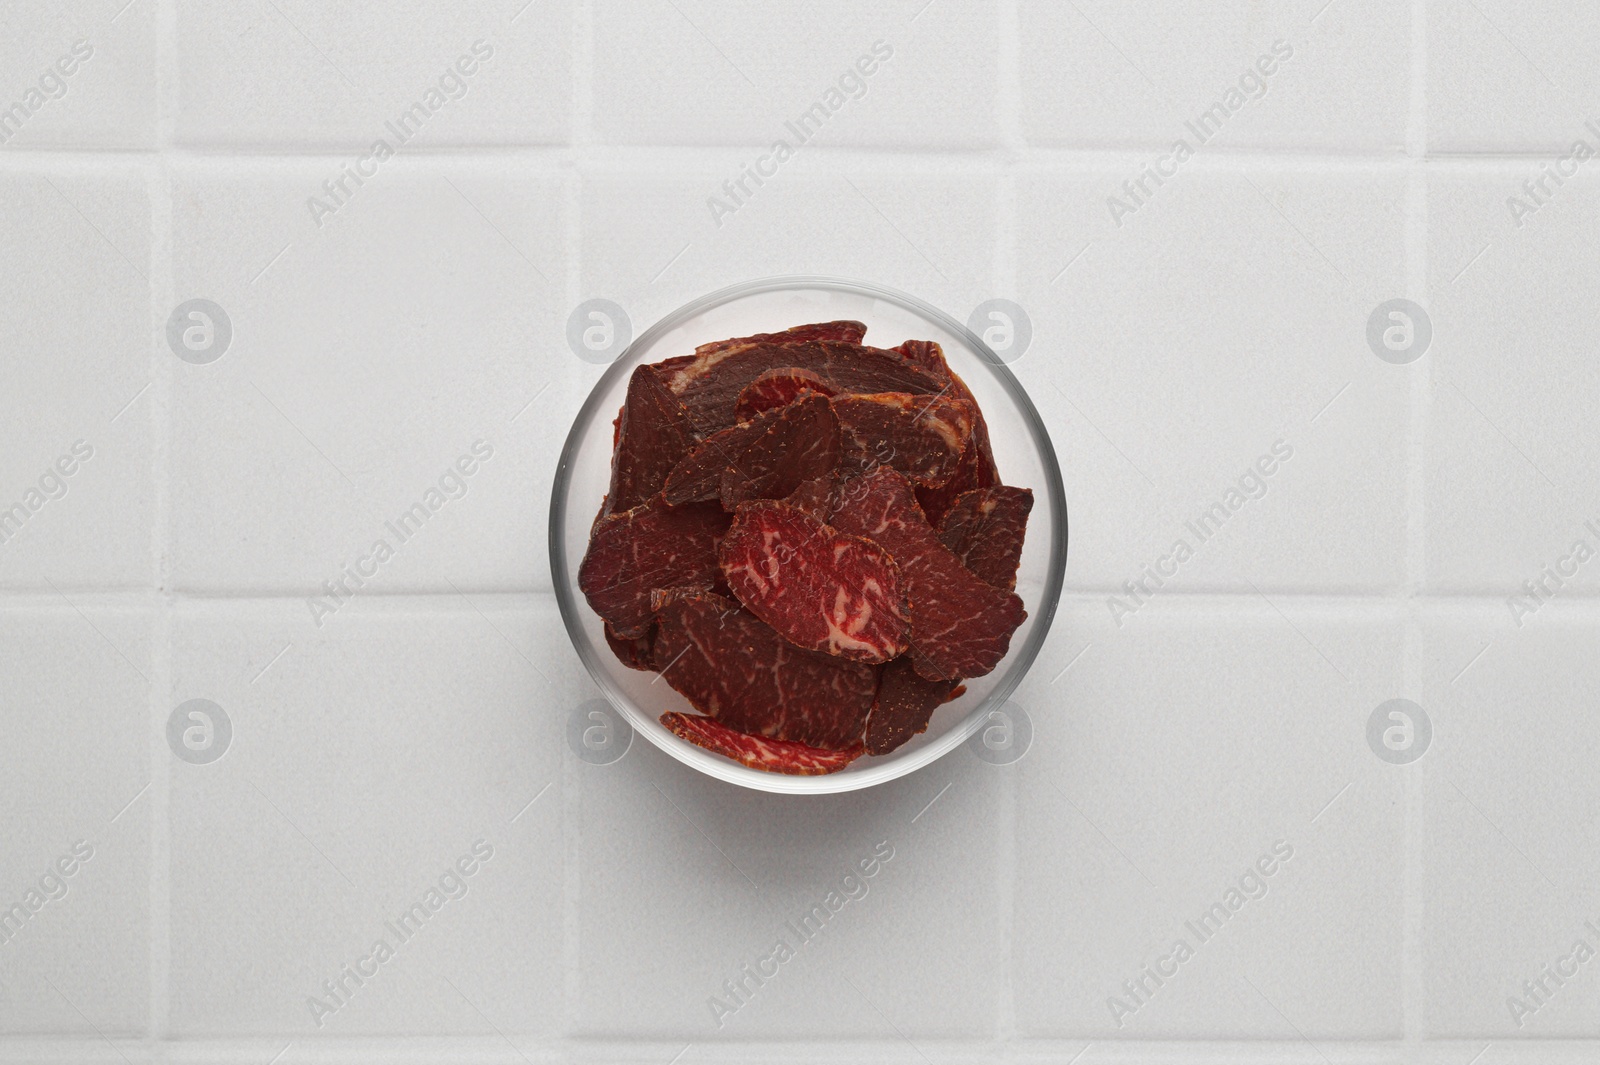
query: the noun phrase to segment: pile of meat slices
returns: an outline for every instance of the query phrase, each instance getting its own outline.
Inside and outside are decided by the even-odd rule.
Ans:
[[[661,722],[681,738],[759,770],[795,774],[836,772],[861,756],[889,753],[925,729],[936,707],[962,693],[961,680],[985,675],[1001,661],[1027,612],[1014,590],[1032,492],[1000,483],[982,412],[935,342],[910,340],[891,350],[865,346],[863,323],[840,320],[702,345],[695,353],[636,368],[616,423],[610,486],[579,571],[579,584],[619,659],[629,667],[658,673],[700,713],[666,713]]]

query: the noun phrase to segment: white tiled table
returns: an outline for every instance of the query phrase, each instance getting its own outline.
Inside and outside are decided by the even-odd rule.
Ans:
[[[40,907],[0,947],[0,1062],[752,1061],[1411,1062],[1459,1065],[1600,1060],[1600,960],[1529,999],[1523,986],[1599,929],[1594,561],[1518,611],[1509,600],[1582,541],[1600,551],[1598,160],[1547,186],[1519,220],[1507,205],[1581,139],[1600,152],[1597,15],[1582,5],[1311,0],[1293,5],[917,0],[871,5],[660,0],[322,5],[139,0],[72,7],[14,0],[0,19],[0,104],[62,84],[1,146],[0,509],[37,504],[0,545],[0,904]],[[965,750],[875,791],[801,801],[716,785],[640,741],[611,765],[582,762],[566,743],[571,716],[597,693],[570,648],[550,593],[544,522],[557,447],[600,370],[566,349],[567,315],[595,296],[622,304],[636,332],[694,296],[756,276],[799,272],[857,276],[917,293],[959,317],[994,296],[1026,307],[1035,339],[1014,368],[1051,427],[1073,515],[1067,592],[1044,653],[1016,695],[1036,733],[1020,762],[989,766]],[[482,441],[493,453],[354,598],[318,620],[307,603]],[[1293,454],[1147,604],[1108,606],[1276,444]],[[720,220],[706,202],[875,49],[883,57],[779,172]],[[731,1012],[712,1001],[874,851],[893,854],[812,940]],[[1412,765],[1387,765],[1368,748],[1368,715],[1397,696],[1426,707],[1433,747]],[[1365,340],[1373,308],[1401,296],[1427,307],[1434,339],[1417,362],[1382,362]],[[182,362],[167,345],[168,315],[194,297],[223,306],[234,335],[218,361]],[[197,697],[223,707],[233,728],[225,757],[192,765],[168,747],[168,716]],[[334,200],[326,190],[430,87],[443,94],[415,137]],[[1278,43],[1293,50],[1203,145],[1186,129]],[[358,986],[345,972],[430,888],[450,897]],[[1277,847],[1292,851],[1214,936],[1189,927]],[[1196,150],[1123,212],[1109,208],[1180,136]],[[47,73],[81,38],[94,53],[58,84]],[[1180,937],[1193,953],[1155,983]]]

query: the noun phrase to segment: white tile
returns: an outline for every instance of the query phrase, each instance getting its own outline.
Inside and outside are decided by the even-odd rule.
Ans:
[[[637,738],[625,758],[608,766],[580,765],[579,1033],[590,1036],[647,1036],[695,1041],[816,1038],[820,1017],[825,1036],[888,1039],[986,1036],[994,1030],[1000,985],[997,832],[1003,776],[961,749],[917,774],[869,791],[832,796],[779,796],[745,790],[698,775]],[[765,965],[773,975],[740,1002],[722,988],[778,951],[782,942],[795,956]],[[799,922],[817,904],[838,909],[811,939]],[[874,875],[859,875],[865,860]]]
[[[1547,978],[1544,1003],[1523,988],[1583,939],[1593,951],[1600,939],[1584,922],[1600,926],[1600,914],[1587,887],[1598,871],[1591,850],[1598,834],[1589,812],[1597,796],[1590,762],[1600,737],[1590,715],[1592,689],[1600,675],[1593,652],[1598,632],[1591,607],[1557,603],[1543,609],[1519,631],[1508,631],[1503,610],[1494,604],[1435,616],[1429,625],[1426,664],[1430,682],[1423,705],[1432,718],[1438,751],[1417,764],[1427,767],[1424,846],[1428,1028],[1438,1036],[1596,1038],[1600,988],[1587,963],[1561,987]],[[1512,1010],[1512,996],[1531,1008]]]
[[[1344,150],[1394,149],[1404,144],[1409,106],[1411,23],[1409,7],[1375,0],[1347,0],[1319,11],[1319,3],[1268,8],[1233,5],[1210,0],[1157,7],[1107,0],[1069,4],[1024,0],[1019,9],[1023,132],[1031,142],[1069,147],[1132,144],[1166,146],[1180,136],[1197,143],[1184,126],[1221,102],[1214,144],[1237,147],[1284,147]]]
[[[22,0],[7,6],[6,31],[0,43],[0,68],[6,71],[0,117],[0,141],[9,151],[24,148],[144,148],[154,143],[157,105],[157,5],[146,0],[123,7],[122,3],[95,6],[47,4],[38,0]]]
[[[840,169],[814,154],[798,153],[761,186],[746,182],[750,195],[734,201],[721,188],[738,177],[749,156],[719,151],[698,153],[691,162],[676,155],[660,174],[646,175],[611,167],[585,173],[583,191],[582,292],[615,300],[627,310],[637,333],[661,316],[710,291],[742,281],[783,274],[818,273],[875,281],[924,297],[963,321],[972,307],[990,295],[995,240],[995,177],[972,166],[956,172],[908,165],[889,169],[880,163]],[[707,202],[715,198],[732,207],[731,213],[715,213]]]
[[[1401,675],[1397,624],[1289,606],[1287,618],[1264,606],[1158,604],[1139,631],[1118,631],[1100,618],[1093,600],[1074,599],[1057,622],[1062,630],[1014,697],[1033,719],[1034,745],[1017,765],[1014,990],[1018,1028],[1028,1035],[1067,1037],[1296,1039],[1288,1020],[1314,1039],[1392,1038],[1400,1032],[1403,792],[1398,767],[1381,764],[1366,747],[1363,730],[1372,707],[1396,694]],[[1291,854],[1268,876],[1243,883],[1243,905],[1204,941],[1186,924],[1220,901],[1274,845]],[[1146,965],[1167,967],[1168,978],[1137,1001],[1124,988]],[[1179,939],[1193,955],[1173,966]]]
[[[549,484],[574,393],[566,385],[587,375],[588,366],[549,341],[561,337],[565,314],[561,179],[508,164],[464,165],[391,159],[318,228],[305,203],[336,170],[331,164],[200,164],[176,177],[174,286],[178,294],[214,299],[233,320],[233,341],[221,359],[206,365],[176,364],[173,372],[173,574],[179,588],[269,590],[311,594],[347,567],[367,573],[369,590],[529,589],[548,581],[542,525]],[[434,508],[425,524],[394,532],[387,526],[414,505]],[[379,540],[389,543],[393,558],[372,562]],[[465,458],[468,477],[452,469]]]
[[[1192,160],[1117,225],[1106,202],[1139,174],[1096,166],[1025,173],[1018,181],[1018,302],[1030,311],[1033,344],[1013,366],[1047,421],[1060,457],[1073,521],[1068,586],[1116,589],[1142,579],[1147,589],[1373,590],[1396,586],[1405,577],[1406,477],[1409,377],[1373,354],[1365,341],[1366,319],[1379,303],[1403,291],[1404,178],[1357,168],[1227,171]],[[1190,529],[1212,507],[1217,518]]]
[[[0,174],[0,193],[12,210],[0,262],[21,288],[0,307],[0,343],[7,353],[0,407],[0,584],[7,588],[114,588],[147,585],[152,581],[151,532],[153,524],[151,458],[151,349],[155,336],[149,308],[150,210],[144,174],[121,164],[83,168],[9,169]]]
[[[79,603],[0,610],[0,673],[6,677],[5,742],[0,758],[0,801],[7,842],[0,859],[0,907],[37,907],[29,917],[4,921],[0,954],[0,1031],[95,1037],[95,1027],[109,1034],[142,1034],[149,1014],[148,983],[151,793],[150,622],[140,611],[94,605],[85,595]]]
[[[740,5],[722,0],[696,0],[675,4],[597,5],[594,11],[594,131],[605,142],[638,144],[791,144],[970,147],[997,143],[997,23],[990,9],[957,5],[930,7],[920,0],[865,7],[845,3]]]
[[[1600,495],[1595,494],[1593,472],[1600,455],[1600,437],[1594,433],[1593,410],[1600,396],[1590,339],[1600,318],[1587,295],[1600,276],[1591,254],[1600,186],[1590,174],[1565,183],[1517,227],[1505,203],[1539,168],[1532,163],[1477,165],[1436,175],[1431,182],[1429,215],[1431,315],[1435,331],[1427,497],[1429,581],[1440,590],[1485,592],[1498,598],[1523,593],[1523,581],[1540,580],[1547,565],[1569,571],[1561,586],[1543,577],[1556,596],[1594,587],[1592,576],[1571,556],[1577,540],[1600,552],[1600,536],[1586,526],[1600,527]]]
[[[565,0],[461,6],[427,0],[330,7],[291,0],[260,4],[221,6],[184,0],[177,8],[178,57],[176,135],[181,142],[336,148],[347,152],[364,151],[379,137],[395,145],[400,138],[386,127],[420,103],[413,149],[477,144],[538,144],[566,142],[570,120],[571,3]]]
[[[1555,154],[1568,149],[1577,136],[1595,146],[1595,137],[1584,130],[1585,120],[1593,114],[1596,85],[1594,74],[1600,13],[1588,6],[1550,3],[1513,4],[1500,0],[1481,0],[1470,5],[1429,5],[1427,9],[1428,64],[1428,145],[1434,152],[1488,152],[1518,150]]]
[[[420,605],[415,599],[358,605],[320,636],[307,636],[293,604],[279,601],[248,608],[218,603],[186,608],[173,623],[172,700],[207,698],[223,708],[232,723],[231,745],[220,759],[200,766],[173,761],[171,769],[172,928],[171,1021],[174,1032],[198,1036],[250,1031],[300,1035],[493,1033],[482,1017],[507,1030],[546,1035],[559,1024],[561,953],[560,720],[534,709],[565,698],[524,656],[560,638],[560,625],[548,600],[473,601]],[[320,988],[383,939],[394,954],[341,1004]],[[406,941],[386,925],[439,884],[458,893]],[[440,881],[477,844],[494,852],[462,883]],[[328,1014],[311,1006],[311,995],[338,1007]]]

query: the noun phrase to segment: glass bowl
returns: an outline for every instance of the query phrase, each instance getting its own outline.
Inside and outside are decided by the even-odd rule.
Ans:
[[[553,481],[548,548],[555,593],[572,643],[596,683],[638,734],[685,764],[723,781],[775,793],[837,793],[876,785],[919,769],[959,746],[1011,695],[1036,657],[1056,613],[1067,553],[1067,513],[1059,465],[1045,426],[1021,385],[983,341],[954,319],[917,298],[870,283],[818,276],[789,276],[747,282],[702,297],[672,313],[643,332],[604,373],[578,413],[564,445]],[[685,699],[654,674],[626,668],[606,645],[601,620],[589,607],[577,585],[577,568],[587,548],[590,527],[608,488],[614,420],[624,400],[629,376],[639,364],[692,353],[697,345],[736,336],[779,331],[800,323],[858,319],[869,327],[864,342],[885,349],[910,338],[940,342],[950,367],[968,384],[986,418],[1002,480],[1035,492],[1016,588],[1029,612],[1003,660],[989,675],[966,681],[966,693],[936,710],[926,731],[885,756],[863,756],[842,771],[820,776],[793,776],[756,771],[676,737],[658,721],[665,711],[695,712]]]

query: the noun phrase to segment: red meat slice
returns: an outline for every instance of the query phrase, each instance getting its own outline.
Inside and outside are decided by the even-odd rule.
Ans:
[[[949,482],[972,436],[975,419],[972,404],[939,396],[913,395],[906,393],[884,393],[880,394],[836,396],[830,402],[840,425],[842,453],[841,465],[844,472],[865,472],[880,465],[891,465],[919,484],[938,487]]]
[[[625,403],[617,419],[610,486],[603,514],[630,510],[660,492],[670,471],[689,451],[696,439],[687,411],[652,366],[640,365],[630,377]]]
[[[848,319],[827,322],[799,325],[777,333],[766,333],[717,341],[697,346],[695,357],[758,345],[777,345],[825,341],[860,343],[867,329],[866,324]]]
[[[711,588],[720,575],[716,545],[731,520],[716,502],[668,506],[659,495],[646,504],[600,518],[592,529],[589,547],[579,569],[579,585],[592,609],[611,625],[616,636],[627,641],[647,634],[653,617],[650,594],[656,589],[682,585]]]
[[[906,651],[908,630],[904,598],[895,564],[879,546],[861,537],[841,534],[801,509],[776,501],[758,501],[741,506],[718,551],[725,577],[735,596],[755,615],[796,646],[874,665],[892,659]]]
[[[876,687],[876,671],[873,667],[796,647],[736,603],[710,592],[676,597],[662,608],[653,656],[659,674],[698,711],[735,730],[768,739],[785,740],[836,750],[858,746]]]
[[[609,624],[603,626],[606,642],[618,659],[628,668],[650,672],[654,671],[652,652],[654,640],[654,625],[641,637],[625,640],[615,635]]]
[[[915,394],[935,394],[947,384],[894,352],[851,343],[825,341],[783,344],[762,343],[710,351],[663,374],[668,386],[684,404],[702,437],[734,425],[739,394],[759,375],[773,369],[800,368],[819,375],[834,393],[908,392]]]
[[[950,369],[939,344],[931,341],[907,340],[893,350],[946,385],[951,398],[964,400],[972,404],[974,420],[971,442],[963,453],[953,475],[943,486],[917,485],[917,497],[929,521],[936,524],[961,493],[1000,483],[986,422],[981,409],[964,381]]]
[[[837,472],[804,482],[789,495],[783,498],[783,501],[802,510],[821,521],[826,521],[833,507],[834,492],[838,482]]]
[[[761,373],[740,392],[735,408],[735,414],[739,421],[746,421],[765,410],[786,405],[796,400],[808,391],[825,396],[834,394],[832,388],[812,371],[795,367],[785,367]]]
[[[867,752],[876,755],[889,753],[925,730],[934,711],[951,697],[958,682],[951,680],[928,680],[916,672],[910,659],[902,657],[882,667],[877,695],[867,723],[865,742]]]
[[[826,397],[809,396],[785,407],[765,411],[749,422],[738,424],[706,438],[686,454],[666,478],[665,499],[674,504],[727,497],[729,509],[741,499],[786,496],[805,481],[830,472],[837,464],[839,429]]]
[[[839,490],[831,521],[838,530],[872,539],[896,560],[907,599],[911,624],[911,658],[918,673],[933,681],[985,676],[1006,655],[1012,634],[1027,616],[1020,597],[981,581],[965,568],[958,557],[941,543],[918,505],[911,482],[891,467],[880,467],[870,473],[848,480]]]
[[[793,775],[822,775],[843,769],[864,752],[859,743],[842,750],[823,749],[799,743],[755,737],[729,729],[712,718],[671,712],[661,715],[661,723],[680,738],[757,770]]]
[[[1024,541],[1026,525],[1034,501],[1031,489],[997,485],[962,494],[939,522],[938,537],[975,576],[996,587],[1009,591],[1014,590]]]

